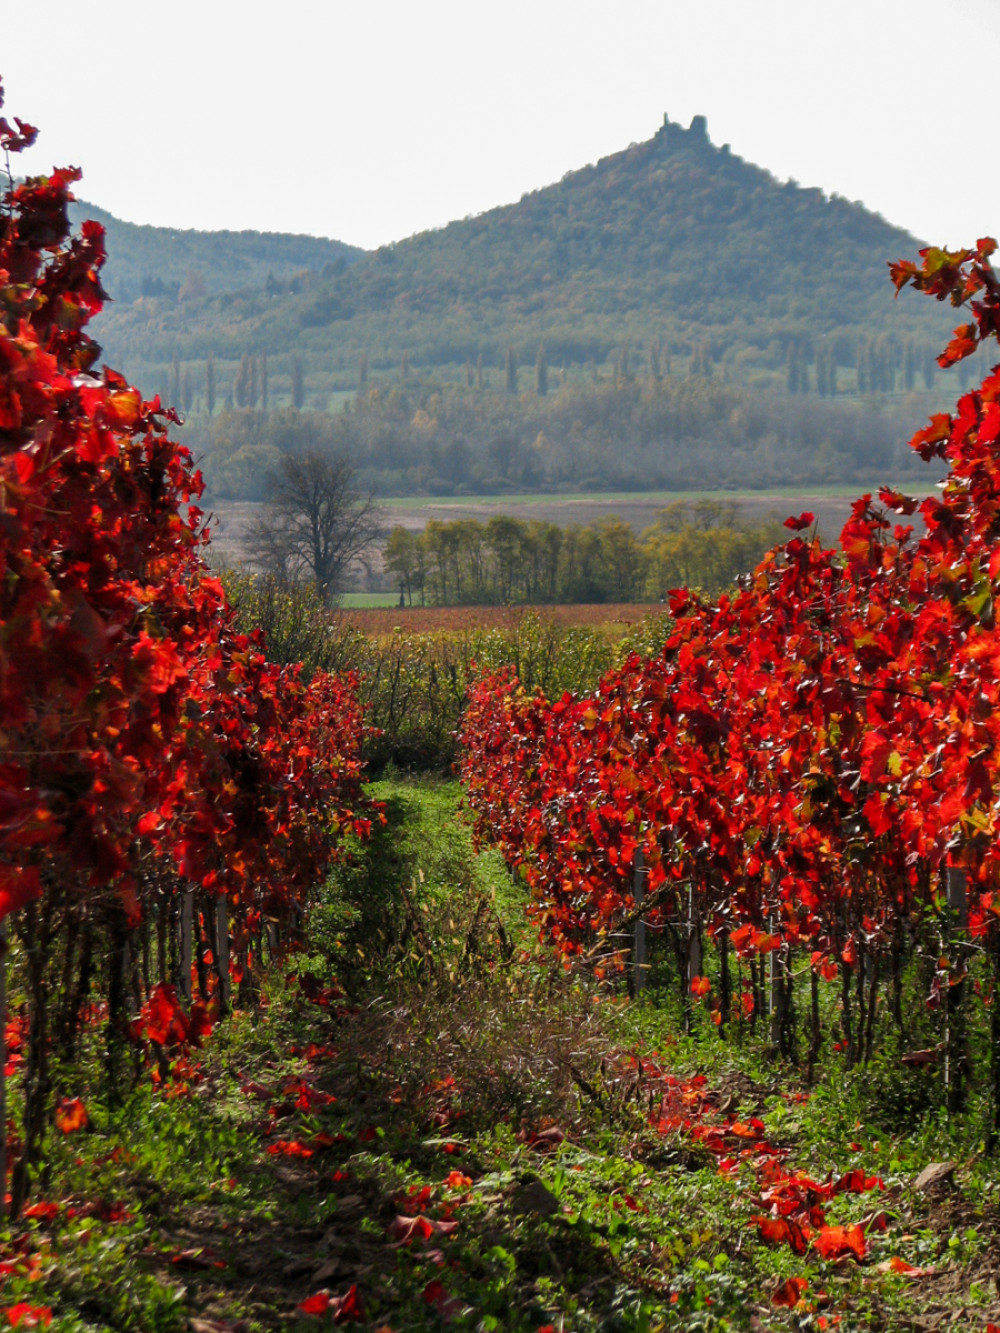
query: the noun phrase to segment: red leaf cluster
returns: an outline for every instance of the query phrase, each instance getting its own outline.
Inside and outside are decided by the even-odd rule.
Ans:
[[[46,1328],[51,1324],[53,1316],[51,1308],[42,1306],[34,1306],[27,1302],[21,1302],[6,1308],[3,1312],[10,1327],[15,1329]]]
[[[862,952],[887,949],[903,928],[939,911],[940,868],[960,865],[971,882],[969,929],[980,936],[1000,917],[1000,647],[994,606],[1000,587],[1000,372],[1000,366],[913,439],[914,450],[950,468],[940,493],[920,503],[889,489],[857,499],[835,550],[810,535],[811,514],[787,520],[791,538],[768,554],[735,591],[712,604],[683,589],[672,595],[675,630],[659,658],[631,658],[586,697],[528,695],[511,674],[486,676],[472,687],[462,730],[464,780],[480,836],[494,841],[530,888],[538,930],[566,954],[592,952],[635,917],[633,890],[639,858],[646,871],[643,916],[653,928],[670,923],[684,936],[696,927],[743,955],[808,947],[817,975],[854,972]],[[970,308],[973,316],[947,354],[954,359],[1000,333],[1000,283],[988,261],[995,243],[982,240],[973,251],[922,251],[923,265],[895,265],[893,278]],[[925,528],[920,536],[904,521],[919,510]]]
[[[89,221],[74,235],[68,213],[79,171],[31,177],[0,194],[0,650],[0,920],[13,913],[31,939],[50,938],[83,919],[95,949],[121,949],[125,932],[151,910],[166,921],[197,893],[196,928],[207,936],[208,901],[225,898],[235,976],[259,963],[265,922],[300,920],[348,829],[363,835],[372,812],[361,791],[361,715],[354,679],[318,674],[307,682],[298,668],[269,664],[263,638],[238,635],[221,585],[203,559],[207,536],[197,502],[203,485],[189,452],[170,435],[178,417],[100,361],[87,325],[103,306],[104,229]],[[187,1010],[169,985],[151,989],[133,1033],[161,1053],[198,1044],[214,1017],[205,1004]],[[27,123],[0,118],[0,148],[16,154],[35,137]],[[219,968],[211,940],[199,935],[195,955],[200,969]]]
[[[81,1099],[75,1098],[73,1099],[63,1099],[56,1111],[56,1124],[61,1133],[68,1134],[84,1128],[88,1122],[88,1117],[86,1109]]]
[[[339,1297],[332,1297],[328,1291],[324,1290],[316,1293],[299,1304],[297,1308],[300,1313],[318,1317],[327,1316],[336,1324],[347,1322],[363,1322],[364,1316],[361,1300],[356,1285],[352,1285],[345,1294]]]

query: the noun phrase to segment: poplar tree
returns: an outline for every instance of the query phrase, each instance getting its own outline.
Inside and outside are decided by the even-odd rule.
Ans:
[[[548,369],[544,346],[539,344],[536,360],[535,370],[536,372],[536,391],[539,396],[543,396],[547,395],[548,389]]]
[[[867,347],[867,343],[862,343],[858,345],[856,369],[857,373],[857,388],[859,394],[866,394],[870,388],[870,382]]]
[[[790,344],[787,353],[786,379],[789,393],[797,393],[799,389],[799,361],[795,344]]]
[[[650,369],[651,375],[654,381],[659,381],[661,378],[661,346],[659,340],[654,339],[650,345],[649,353]]]
[[[251,357],[244,352],[233,380],[233,397],[237,407],[243,408],[251,405],[251,386],[253,375],[251,367]]]
[[[209,353],[206,365],[206,404],[209,417],[213,416],[216,400],[216,384],[215,361],[214,353]]]
[[[505,381],[506,391],[511,394],[516,394],[517,390],[517,364],[514,352],[512,347],[508,346],[506,354],[505,365]]]

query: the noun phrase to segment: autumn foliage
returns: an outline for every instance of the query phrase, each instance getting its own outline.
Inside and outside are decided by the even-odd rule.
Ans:
[[[177,416],[104,365],[86,326],[102,305],[103,228],[91,221],[73,236],[66,212],[79,171],[64,170],[10,186],[0,208],[0,916],[9,917],[30,961],[24,1150],[15,1173],[15,1209],[23,1198],[30,1164],[44,1130],[46,1065],[53,1042],[71,1056],[86,1007],[100,996],[108,1002],[109,1036],[177,1047],[197,1037],[200,1019],[188,1006],[193,977],[225,1003],[231,978],[251,986],[269,924],[300,922],[312,887],[321,879],[345,827],[365,828],[359,761],[361,717],[352,681],[271,665],[262,640],[237,634],[221,585],[205,565],[200,475],[169,431]],[[30,125],[0,119],[0,149],[16,154],[36,137]],[[191,956],[175,941],[186,919]],[[63,987],[48,984],[58,961]],[[156,964],[150,962],[150,931],[156,935]]]
[[[464,778],[482,835],[495,840],[532,889],[532,911],[540,928],[567,954],[613,954],[612,936],[636,917],[636,869],[644,873],[643,916],[673,940],[685,989],[712,1005],[719,1024],[770,1005],[779,1030],[791,1007],[793,950],[811,964],[815,1031],[817,979],[842,978],[844,1040],[849,1062],[870,1055],[877,980],[895,977],[914,938],[934,961],[931,1003],[954,999],[964,980],[969,942],[985,946],[995,973],[1000,945],[1000,697],[1000,640],[994,619],[1000,577],[1000,367],[911,441],[916,452],[948,469],[939,493],[919,502],[889,489],[857,499],[836,550],[820,545],[810,513],[787,520],[788,538],[730,593],[711,603],[681,589],[673,594],[674,632],[659,658],[632,658],[587,697],[528,695],[513,676],[486,677],[473,688],[464,725]],[[996,243],[986,239],[969,251],[921,251],[921,262],[892,265],[896,289],[909,284],[972,312],[939,360],[950,365],[1000,334],[1000,284],[989,262]],[[719,994],[710,996],[700,964],[703,941],[719,951]],[[729,960],[738,959],[741,994],[733,983]]]

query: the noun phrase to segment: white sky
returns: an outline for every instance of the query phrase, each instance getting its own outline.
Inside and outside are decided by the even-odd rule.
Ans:
[[[696,112],[707,116],[711,140],[785,178],[857,199],[932,243],[959,246],[1000,231],[1000,181],[996,145],[996,71],[1000,64],[1000,0],[583,0],[408,0],[268,0],[90,0],[8,5],[0,31],[0,73],[7,93],[4,111],[40,126],[40,144],[14,168],[36,172],[71,163],[85,170],[80,195],[129,220],[181,227],[275,230],[330,236],[369,248],[506,202],[656,132],[665,111],[686,125]]]

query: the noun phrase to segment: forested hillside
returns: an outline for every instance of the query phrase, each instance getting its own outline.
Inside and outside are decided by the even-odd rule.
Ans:
[[[71,205],[71,220],[76,227],[86,219],[98,220],[106,229],[109,258],[102,280],[117,307],[131,307],[138,319],[151,298],[184,307],[193,300],[211,294],[261,288],[286,288],[304,271],[321,272],[327,265],[339,272],[365,254],[361,250],[338,241],[309,236],[277,233],[185,230],[129,223],[84,200]],[[114,323],[110,314],[103,323]]]

